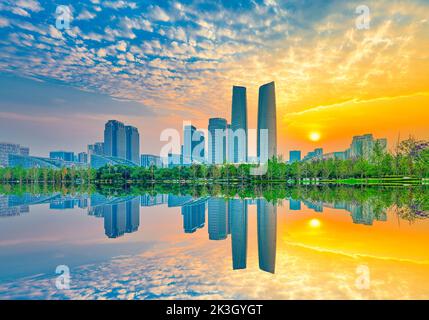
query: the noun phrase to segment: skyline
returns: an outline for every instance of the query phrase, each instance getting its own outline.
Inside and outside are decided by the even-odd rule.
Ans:
[[[358,30],[355,26],[357,2],[321,1],[303,6],[300,2],[266,1],[207,4],[200,2],[162,2],[155,5],[122,1],[73,2],[71,30],[55,29],[55,2],[33,1],[5,1],[0,8],[0,74],[0,140],[30,146],[33,154],[43,156],[52,150],[84,151],[89,142],[103,140],[99,129],[109,119],[115,119],[138,128],[141,133],[141,151],[157,155],[162,144],[159,140],[160,132],[167,127],[181,130],[182,120],[191,122],[196,128],[207,128],[207,118],[222,117],[230,123],[232,93],[230,89],[233,85],[247,87],[248,113],[248,129],[256,128],[258,84],[276,81],[278,141],[278,150],[286,159],[290,150],[301,150],[304,154],[320,146],[327,152],[345,149],[351,137],[369,132],[392,141],[412,135],[423,140],[429,138],[425,121],[428,114],[429,88],[429,22],[424,14],[429,6],[425,1],[399,2],[380,1],[367,4],[371,10],[371,24],[369,30]],[[249,140],[249,155],[256,154],[256,142]]]

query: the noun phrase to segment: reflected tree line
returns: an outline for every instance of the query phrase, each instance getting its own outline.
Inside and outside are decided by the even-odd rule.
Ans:
[[[281,200],[288,199],[319,203],[334,207],[345,203],[360,206],[369,206],[376,216],[381,216],[387,209],[397,213],[400,218],[410,221],[429,218],[429,187],[425,186],[392,187],[386,186],[358,186],[308,185],[292,186],[280,183],[248,184],[240,185],[236,184],[207,184],[203,185],[185,184],[147,184],[131,185],[116,187],[112,185],[87,185],[63,184],[59,186],[50,184],[6,184],[0,185],[0,194],[22,194],[26,193],[37,194],[48,194],[56,192],[65,195],[77,196],[83,194],[90,194],[97,193],[105,196],[124,197],[146,194],[153,196],[160,194],[168,194],[196,198],[219,197],[229,199],[235,198],[244,199],[255,199],[262,198],[275,205]]]

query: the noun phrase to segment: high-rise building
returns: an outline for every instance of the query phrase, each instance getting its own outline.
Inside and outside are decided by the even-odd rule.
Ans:
[[[197,163],[205,163],[205,138],[204,131],[200,130],[197,130],[194,134],[194,139],[193,137],[194,142],[193,151],[193,158],[192,160]]]
[[[374,139],[372,134],[366,134],[359,136],[354,136],[350,147],[349,156],[351,158],[357,158],[362,157],[368,160],[373,154],[374,148],[377,143],[382,151],[386,151],[387,147],[387,139]]]
[[[23,147],[18,144],[10,143],[0,143],[0,167],[5,167],[9,166],[9,154],[14,155],[28,156],[29,154],[29,148]]]
[[[230,217],[231,223],[231,231],[232,253],[233,269],[245,269],[247,260],[247,226],[248,222],[247,219],[248,213],[246,200],[238,199],[231,199],[228,203],[228,217]]]
[[[229,162],[236,163],[242,163],[247,162],[248,144],[247,112],[247,106],[246,87],[234,86],[233,87],[232,103],[231,124],[231,130],[229,133],[229,140],[228,144],[231,146],[232,152]]]
[[[317,148],[312,151],[308,152],[306,156],[303,159],[303,161],[306,161],[321,160],[323,156],[323,148]]]
[[[209,121],[208,130],[209,134],[208,141],[208,162],[212,164],[222,164],[226,162],[227,140],[227,121],[222,118],[210,118]]]
[[[228,232],[228,222],[226,202],[224,199],[212,197],[208,201],[208,231],[210,240],[223,240],[227,238]]]
[[[88,154],[86,152],[82,152],[78,154],[78,162],[83,163],[88,163]]]
[[[141,160],[140,165],[145,168],[149,168],[152,166],[154,166],[158,168],[162,168],[162,160],[160,156],[153,155],[147,154],[142,154],[141,156]]]
[[[140,164],[140,138],[139,133],[137,128],[132,126],[125,126],[126,146],[126,159],[136,164]]]
[[[104,143],[102,142],[95,142],[97,143],[88,145],[87,152],[89,157],[94,154],[95,155],[104,155]]]
[[[292,211],[297,211],[301,210],[301,201],[299,200],[289,199],[289,209]]]
[[[264,199],[258,199],[257,204],[257,220],[258,242],[258,247],[259,265],[260,269],[267,272],[274,273],[275,271],[276,249],[277,216],[277,206],[268,201]]]
[[[121,159],[126,159],[126,138],[125,127],[123,123],[116,120],[110,120],[105,124],[104,137],[104,155],[112,157],[123,158]]]
[[[65,161],[71,161],[69,162],[75,161],[75,157],[74,152],[66,151],[51,151],[49,155],[49,158],[52,159],[57,159]]]
[[[289,153],[289,163],[292,163],[301,161],[301,151],[295,150],[291,150]]]
[[[196,131],[196,128],[192,125],[185,125],[183,131],[183,165],[191,165],[193,161],[193,151],[194,147],[196,144],[193,139],[194,139],[194,135]]]
[[[273,157],[277,156],[277,137],[276,114],[276,107],[275,84],[276,83],[272,82],[259,87],[258,115],[257,144],[257,153],[259,161],[263,164]]]

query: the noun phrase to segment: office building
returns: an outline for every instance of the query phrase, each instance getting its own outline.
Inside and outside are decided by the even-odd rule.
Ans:
[[[8,167],[9,165],[9,154],[27,156],[29,155],[29,148],[23,147],[18,144],[10,143],[0,143],[0,167]]]
[[[116,120],[110,120],[105,124],[104,137],[104,155],[111,157],[126,159],[126,137],[125,126],[123,123]]]
[[[88,154],[85,152],[80,152],[78,155],[78,162],[83,163],[88,163]]]
[[[160,156],[153,155],[147,154],[142,154],[140,159],[141,159],[140,163],[141,167],[148,168],[154,166],[158,168],[162,168],[162,160]]]
[[[196,144],[194,140],[193,141],[196,130],[196,128],[192,125],[185,125],[183,131],[183,153],[182,151],[183,159],[183,165],[191,165],[193,161],[193,151]]]
[[[126,159],[136,164],[140,164],[140,138],[139,133],[137,128],[132,126],[125,126],[126,146]]]
[[[104,166],[109,165],[113,166],[117,165],[121,165],[125,166],[134,167],[139,166],[133,162],[130,161],[123,158],[111,157],[100,155],[96,155],[94,154],[90,156],[90,164],[91,168],[96,169],[98,169]]]
[[[49,158],[52,159],[57,159],[65,161],[75,161],[75,157],[74,152],[66,151],[51,151],[49,154]]]
[[[290,164],[301,161],[301,151],[295,150],[291,150],[289,153],[289,163],[292,163]]]
[[[248,139],[247,116],[247,104],[246,89],[245,87],[233,86],[232,102],[231,121],[230,129],[231,129],[228,133],[228,144],[232,151],[228,161],[234,163],[245,163],[249,160],[247,159],[248,151]]]
[[[222,118],[210,118],[209,121],[208,130],[209,134],[208,141],[208,162],[211,164],[222,164],[226,162],[227,150],[227,129],[228,125],[226,120]]]
[[[102,142],[95,142],[97,143],[88,145],[88,147],[87,151],[89,158],[92,154],[99,155],[104,155],[104,143]]]
[[[265,163],[270,159],[277,156],[277,137],[276,114],[276,107],[275,84],[276,83],[272,82],[259,87],[258,114],[257,144],[257,153],[260,163]]]
[[[74,167],[75,168],[87,168],[87,163],[80,163],[76,161],[65,161],[61,159],[55,159],[39,157],[27,156],[12,154],[8,154],[8,166],[13,167],[21,167],[25,169],[35,168],[49,168],[53,169],[70,168]]]

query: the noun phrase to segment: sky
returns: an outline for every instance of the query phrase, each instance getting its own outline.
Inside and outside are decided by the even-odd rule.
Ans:
[[[354,135],[373,133],[376,138],[387,137],[391,149],[398,140],[412,135],[420,139],[429,139],[429,3],[425,0],[401,1],[311,1],[307,0],[221,1],[159,1],[91,0],[82,1],[0,0],[0,141],[14,142],[29,146],[33,155],[47,156],[50,150],[63,149],[77,152],[85,151],[87,144],[102,140],[104,124],[108,119],[116,119],[138,127],[141,137],[141,153],[158,153],[165,142],[160,141],[160,133],[167,128],[181,129],[184,122],[191,122],[199,128],[207,128],[209,117],[223,117],[230,120],[233,85],[247,86],[249,128],[256,128],[258,87],[275,80],[277,105],[278,151],[287,160],[289,150],[297,149],[306,152],[321,146],[327,152],[347,149]],[[362,14],[356,9],[363,4],[369,9],[368,28],[357,28]],[[69,25],[63,24],[64,11],[58,6],[67,6],[70,14]],[[255,154],[254,139],[250,138],[250,153]]]

